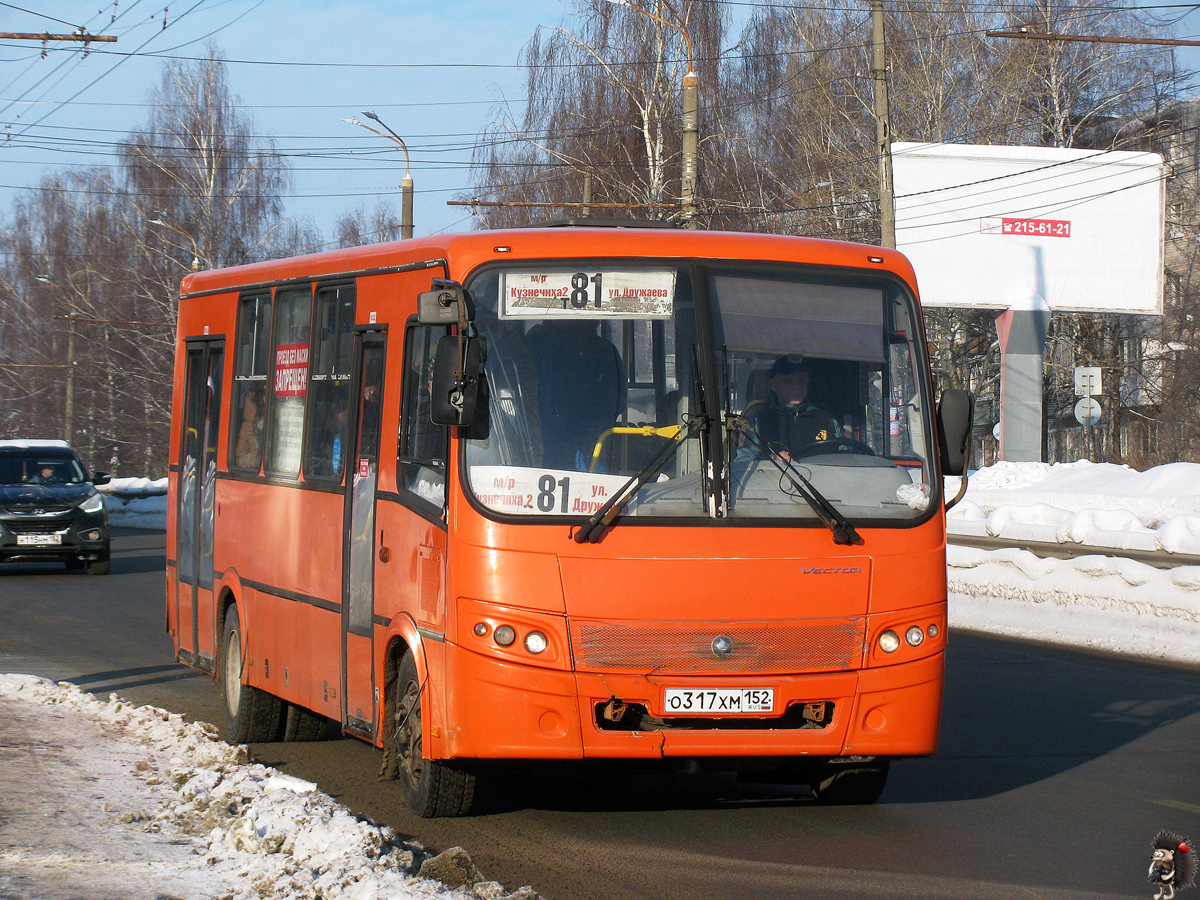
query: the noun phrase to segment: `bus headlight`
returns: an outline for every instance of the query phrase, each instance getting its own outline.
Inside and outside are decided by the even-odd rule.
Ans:
[[[454,644],[468,651],[515,663],[568,671],[572,663],[566,616],[542,611],[507,606],[461,597],[458,602],[458,631],[452,636]]]
[[[538,631],[532,631],[525,637],[524,644],[527,651],[535,655],[543,653],[548,648],[548,641],[545,635]]]
[[[922,643],[925,637],[924,631],[918,626],[912,626],[906,632],[905,639],[909,646],[916,647]]]
[[[900,639],[896,632],[889,629],[883,632],[880,636],[878,641],[880,649],[887,653],[893,653],[900,647]]]

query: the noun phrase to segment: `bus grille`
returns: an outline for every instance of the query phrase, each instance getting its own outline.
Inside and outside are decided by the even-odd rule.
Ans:
[[[578,670],[624,670],[658,674],[715,674],[769,672],[799,672],[847,670],[858,661],[862,653],[866,625],[865,617],[841,617],[774,624],[759,622],[720,622],[702,623],[571,620],[572,649]],[[714,640],[721,635],[732,639],[732,652],[723,660],[714,653]]]

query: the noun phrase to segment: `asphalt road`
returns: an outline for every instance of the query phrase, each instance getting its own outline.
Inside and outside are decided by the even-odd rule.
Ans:
[[[897,761],[880,803],[866,808],[826,808],[813,805],[802,788],[740,784],[722,773],[655,776],[619,771],[548,769],[497,773],[482,798],[482,814],[469,819],[421,820],[406,814],[394,783],[377,781],[378,752],[354,740],[254,746],[258,758],[319,785],[353,809],[437,850],[462,845],[486,875],[513,888],[530,884],[549,900],[672,900],[676,898],[796,898],[839,896],[914,898],[1152,898],[1147,878],[1151,838],[1163,827],[1200,841],[1200,672],[955,631],[951,636],[942,740],[933,759]],[[219,721],[219,699],[209,678],[174,664],[164,628],[163,534],[119,531],[109,577],[66,573],[61,565],[0,567],[0,670],[68,680],[101,695],[114,690],[133,702],[152,703],[198,719]]]

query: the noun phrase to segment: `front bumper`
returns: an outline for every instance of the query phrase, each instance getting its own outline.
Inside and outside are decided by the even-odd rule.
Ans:
[[[713,677],[578,673],[516,665],[446,645],[446,708],[453,711],[430,745],[437,758],[546,759],[704,757],[755,757],[916,756],[932,754],[936,746],[940,722],[944,652],[939,652],[908,662],[856,670],[783,676]],[[664,715],[664,690],[670,687],[701,689],[732,688],[772,688],[775,692],[774,713],[769,717],[692,717],[682,723]],[[649,718],[616,726],[605,719],[605,709],[615,697],[624,706],[644,709]],[[802,714],[804,707],[820,710],[812,715]]]
[[[110,537],[107,515],[104,511],[88,514],[78,508],[61,513],[42,516],[34,516],[6,514],[0,518],[0,562],[73,560],[98,561],[108,559],[110,552]]]

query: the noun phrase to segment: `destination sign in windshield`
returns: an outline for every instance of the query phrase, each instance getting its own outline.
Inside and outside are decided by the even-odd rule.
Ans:
[[[582,268],[576,271],[552,270],[505,271],[501,277],[501,318],[552,318],[575,319],[613,318],[644,318],[665,319],[671,316],[674,302],[676,275],[675,270],[657,269],[618,270],[614,269]]]

